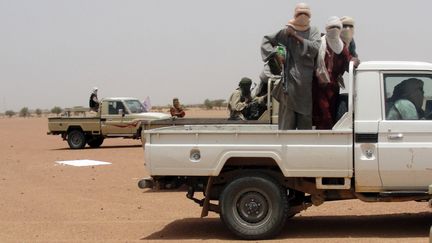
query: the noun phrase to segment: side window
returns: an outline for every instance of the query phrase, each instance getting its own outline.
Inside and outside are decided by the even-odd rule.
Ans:
[[[126,109],[125,108],[125,107],[121,101],[120,101],[118,102],[117,103],[117,113],[119,114],[121,108],[125,113],[126,115],[128,113]]]
[[[427,115],[432,111],[432,74],[384,74],[385,100],[385,111],[386,120],[416,120],[431,119],[431,117]]]
[[[114,115],[118,114],[116,110],[116,102],[112,101],[111,100],[108,104],[108,114],[110,115]]]
[[[121,109],[126,112],[127,112],[124,107],[123,103],[119,101],[110,101],[108,104],[108,114],[111,115],[119,115],[119,113],[120,109]]]

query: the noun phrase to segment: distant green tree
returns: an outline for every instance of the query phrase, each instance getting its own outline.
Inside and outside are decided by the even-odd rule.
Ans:
[[[17,113],[12,110],[7,110],[5,113],[6,116],[11,117],[15,115],[17,115],[15,114]]]
[[[21,117],[29,117],[30,115],[30,113],[28,107],[24,107],[20,110],[19,115]]]
[[[57,115],[58,115],[64,110],[60,107],[56,106],[51,109],[51,113],[53,113]]]
[[[208,99],[207,98],[204,102],[204,105],[206,109],[213,109],[213,102]]]
[[[35,110],[35,114],[39,117],[41,117],[42,114],[42,110],[38,108]]]
[[[213,100],[212,102],[214,106],[214,107],[218,107],[220,110],[223,105],[224,107],[225,100],[223,99],[216,99],[218,100]]]

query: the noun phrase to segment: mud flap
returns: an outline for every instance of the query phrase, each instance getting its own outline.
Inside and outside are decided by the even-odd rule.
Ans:
[[[201,218],[208,216],[208,214],[210,206],[210,197],[211,185],[212,187],[214,177],[210,176],[208,180],[205,192],[205,198],[203,204],[203,206],[201,214]]]

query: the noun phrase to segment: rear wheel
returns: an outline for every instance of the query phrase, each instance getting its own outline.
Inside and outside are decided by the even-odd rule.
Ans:
[[[250,240],[265,239],[273,237],[281,230],[286,220],[288,212],[288,202],[285,190],[275,181],[271,178],[265,175],[253,175],[239,178],[229,183],[223,191],[220,197],[220,205],[221,211],[220,216],[225,225],[235,234],[241,238]]]
[[[83,132],[79,130],[71,130],[73,131],[69,131],[67,137],[67,141],[71,149],[80,149],[84,148],[86,144],[86,140],[85,136]]]
[[[104,140],[105,139],[101,136],[96,136],[98,137],[95,137],[91,140],[86,143],[92,148],[97,148],[101,146]]]

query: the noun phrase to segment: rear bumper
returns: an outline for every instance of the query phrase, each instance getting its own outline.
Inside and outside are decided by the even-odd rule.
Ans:
[[[154,182],[153,178],[149,177],[145,178],[144,178],[139,181],[138,182],[138,186],[140,189],[153,188]]]

